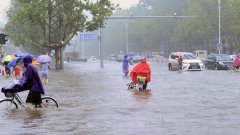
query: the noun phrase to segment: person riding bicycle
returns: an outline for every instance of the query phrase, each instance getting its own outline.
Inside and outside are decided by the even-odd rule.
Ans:
[[[24,65],[26,68],[26,70],[23,77],[19,80],[19,84],[14,85],[13,87],[8,89],[2,88],[2,92],[6,93],[9,92],[9,93],[18,92],[26,90],[30,90],[27,97],[26,101],[27,105],[27,109],[33,109],[32,104],[36,106],[39,106],[40,108],[44,108],[44,107],[43,103],[42,105],[41,94],[45,94],[43,86],[37,70],[32,63],[32,58],[31,56],[27,56],[23,58]]]
[[[148,59],[144,58],[140,61],[140,63],[135,66],[132,70],[130,74],[130,76],[132,80],[134,83],[135,84],[139,83],[138,80],[139,77],[146,77],[146,79],[144,83],[143,84],[143,89],[145,90],[147,87],[147,82],[148,84],[151,80],[151,71],[150,66],[147,62],[147,60]]]

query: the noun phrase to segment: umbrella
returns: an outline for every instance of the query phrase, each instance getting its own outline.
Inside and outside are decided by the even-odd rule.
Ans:
[[[183,56],[183,53],[181,52],[177,52],[176,55],[179,56]]]
[[[39,64],[35,58],[32,60],[32,64],[37,68],[39,67],[40,63]]]
[[[8,67],[10,68],[15,66],[17,63],[17,62],[21,61],[21,58],[17,57],[15,58],[8,63]]]
[[[51,61],[51,57],[47,55],[41,55],[37,57],[37,62],[42,63],[50,62]]]
[[[132,56],[134,56],[137,55],[133,52],[130,52],[126,55],[130,57]]]
[[[8,63],[8,67],[10,68],[15,66],[17,63],[18,62],[23,61],[23,58],[27,56],[30,56],[33,60],[34,56],[30,54],[21,54],[19,55],[13,59]]]
[[[22,59],[27,56],[30,56],[33,60],[34,56],[32,54],[24,53],[25,54],[21,54],[16,57],[20,57]]]
[[[16,57],[14,56],[16,55],[7,55],[2,58],[2,63],[7,63]]]

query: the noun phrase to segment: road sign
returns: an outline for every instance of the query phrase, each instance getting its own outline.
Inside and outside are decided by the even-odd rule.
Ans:
[[[83,33],[85,34],[80,34],[80,41],[95,41],[97,38],[96,34],[88,33]]]
[[[217,43],[217,47],[218,49],[222,49],[223,47],[222,43]]]

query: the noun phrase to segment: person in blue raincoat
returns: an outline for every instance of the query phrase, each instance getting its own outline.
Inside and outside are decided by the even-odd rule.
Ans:
[[[45,94],[43,86],[37,70],[32,63],[32,58],[29,56],[25,56],[27,57],[23,58],[24,65],[26,68],[26,72],[24,74],[23,78],[20,83],[20,84],[24,90],[28,89],[30,90],[26,100],[27,106],[30,109],[34,109],[32,108],[32,104],[34,105],[38,105],[39,107],[44,108],[44,107],[43,103],[42,105],[41,94]]]
[[[44,107],[43,103],[42,105],[41,94],[45,94],[43,86],[37,70],[32,63],[32,57],[28,56],[27,56],[23,58],[24,66],[26,69],[25,73],[24,71],[23,79],[22,77],[19,81],[19,84],[14,85],[12,88],[6,88],[8,89],[2,88],[2,92],[5,93],[10,92],[8,93],[18,92],[26,90],[30,90],[27,97],[26,101],[27,105],[27,109],[33,109],[33,105],[37,106],[41,108],[45,108]]]
[[[129,65],[130,61],[127,56],[128,55],[125,55],[123,60],[122,63],[122,70],[126,77],[128,75],[129,71]]]

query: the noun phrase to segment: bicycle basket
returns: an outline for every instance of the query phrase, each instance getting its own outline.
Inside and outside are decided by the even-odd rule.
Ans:
[[[13,93],[4,93],[5,95],[5,97],[10,98],[14,97],[13,96]]]
[[[146,81],[146,77],[138,76],[137,75],[137,80],[139,84],[145,84]]]

